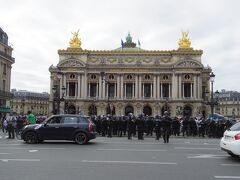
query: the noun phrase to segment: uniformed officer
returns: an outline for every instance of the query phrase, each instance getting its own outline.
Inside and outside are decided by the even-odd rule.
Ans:
[[[169,139],[171,127],[171,124],[172,120],[169,116],[168,112],[166,111],[165,110],[164,115],[162,118],[162,123],[163,133],[163,137],[164,143],[169,143]]]

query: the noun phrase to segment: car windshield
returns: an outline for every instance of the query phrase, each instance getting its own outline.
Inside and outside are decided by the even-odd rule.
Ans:
[[[240,131],[240,123],[237,123],[233,125],[230,129],[230,131]]]

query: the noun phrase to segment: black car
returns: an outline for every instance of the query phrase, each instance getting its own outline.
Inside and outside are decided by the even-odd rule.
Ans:
[[[39,143],[44,141],[45,140],[67,140],[74,141],[78,144],[85,144],[90,140],[96,138],[96,129],[95,124],[91,122],[91,120],[87,117],[80,115],[64,114],[62,115],[54,115],[48,118],[43,122],[40,124],[28,125],[24,127],[21,134],[21,138],[27,143]]]

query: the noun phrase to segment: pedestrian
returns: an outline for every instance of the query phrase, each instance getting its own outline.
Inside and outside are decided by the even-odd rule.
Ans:
[[[7,116],[6,119],[7,123],[8,137],[10,139],[14,139],[15,137],[15,132],[14,131],[16,123],[16,119],[15,116],[14,116],[11,114]]]
[[[162,123],[163,133],[163,137],[164,143],[169,143],[170,132],[171,128],[171,124],[172,120],[169,116],[169,113],[166,111],[165,110],[164,115],[162,118]]]
[[[29,124],[36,124],[36,118],[34,114],[30,111],[28,111],[28,113],[27,120]]]

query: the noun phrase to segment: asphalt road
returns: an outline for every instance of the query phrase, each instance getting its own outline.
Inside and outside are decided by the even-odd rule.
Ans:
[[[19,140],[6,139],[5,135],[0,134],[0,180],[200,180],[229,179],[240,179],[240,159],[234,159],[229,156],[219,148],[219,139],[181,138],[171,138],[169,144],[164,144],[162,140],[156,142],[154,138],[146,138],[143,140],[138,140],[134,137],[133,140],[127,140],[127,138],[108,138],[99,137],[86,145],[76,145],[75,143],[63,141],[59,142],[50,141],[39,144],[28,145]]]

